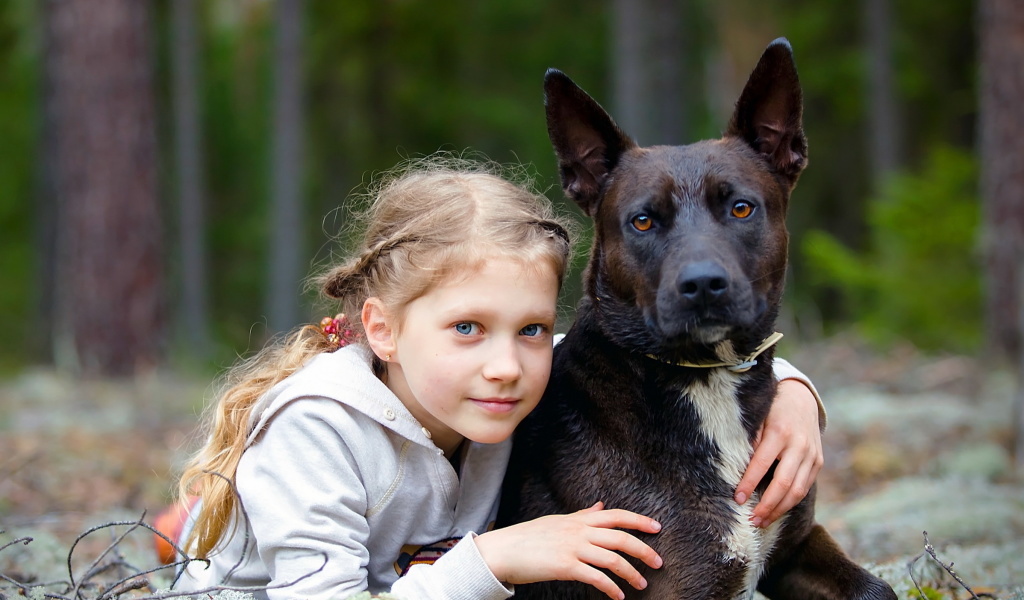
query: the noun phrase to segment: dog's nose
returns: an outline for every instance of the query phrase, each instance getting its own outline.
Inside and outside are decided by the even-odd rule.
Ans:
[[[728,275],[724,268],[712,260],[687,264],[682,271],[679,278],[679,290],[684,299],[696,305],[703,305],[715,301],[720,300],[727,295],[729,286]]]

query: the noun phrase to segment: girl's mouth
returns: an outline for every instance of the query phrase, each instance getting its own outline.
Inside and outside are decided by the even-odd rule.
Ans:
[[[476,405],[489,412],[496,413],[504,413],[511,412],[518,405],[519,400],[515,398],[475,398],[471,401]]]

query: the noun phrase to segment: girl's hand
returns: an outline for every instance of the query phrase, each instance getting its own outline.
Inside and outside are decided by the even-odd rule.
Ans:
[[[486,563],[499,581],[512,584],[521,584],[554,580],[573,580],[592,585],[616,600],[624,599],[624,592],[599,568],[608,569],[637,589],[644,589],[648,583],[627,560],[615,551],[620,551],[641,560],[652,568],[660,568],[662,560],[655,551],[632,535],[616,528],[632,529],[650,533],[660,532],[661,525],[650,518],[621,509],[604,510],[602,501],[589,508],[569,515],[552,515],[478,535],[475,542]]]
[[[761,497],[753,513],[752,524],[765,528],[802,500],[811,488],[824,462],[819,423],[818,403],[807,387],[797,380],[785,379],[780,382],[771,410],[754,442],[755,451],[736,491],[735,500],[742,505],[775,461],[779,460],[772,481]]]

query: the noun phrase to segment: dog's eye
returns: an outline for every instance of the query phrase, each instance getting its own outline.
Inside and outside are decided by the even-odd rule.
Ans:
[[[653,220],[647,215],[642,214],[634,217],[632,221],[633,227],[639,231],[643,232],[647,231],[651,229],[653,225]]]
[[[754,207],[750,202],[740,200],[735,203],[734,204],[731,211],[732,216],[739,219],[747,219],[754,211]]]

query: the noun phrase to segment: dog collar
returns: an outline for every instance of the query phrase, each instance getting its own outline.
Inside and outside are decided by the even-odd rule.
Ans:
[[[756,358],[766,350],[778,342],[784,335],[778,332],[774,332],[762,341],[760,345],[756,347],[754,351],[739,361],[706,363],[698,363],[667,361],[653,354],[647,354],[648,357],[662,362],[682,367],[699,368],[713,368],[724,367],[733,372],[740,373],[745,372],[757,364]]]

